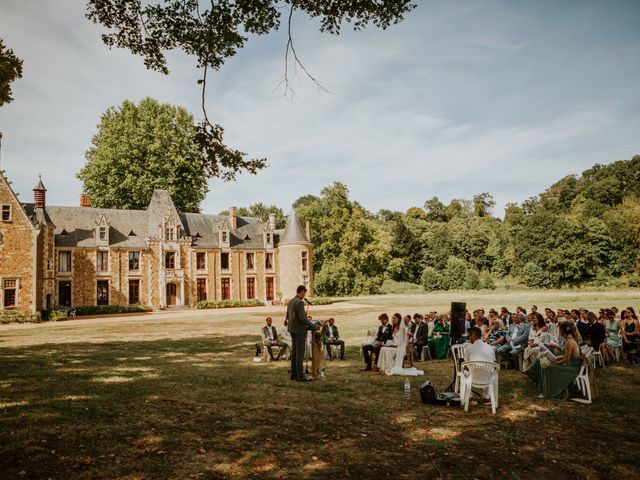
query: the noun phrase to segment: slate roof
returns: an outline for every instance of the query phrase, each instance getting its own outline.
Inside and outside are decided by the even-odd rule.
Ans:
[[[279,245],[302,244],[306,244],[310,243],[305,231],[298,220],[294,209],[282,234],[279,239]]]
[[[49,225],[55,225],[55,247],[96,247],[95,228],[102,214],[109,225],[109,246],[123,248],[146,248],[146,238],[157,237],[163,220],[169,216],[173,217],[182,228],[187,236],[192,236],[193,247],[206,248],[217,248],[219,244],[219,230],[224,221],[229,225],[228,216],[177,212],[168,191],[155,190],[147,210],[124,210],[71,206],[48,206],[44,209],[36,209],[33,203],[23,204],[26,212],[35,221],[47,221]],[[237,229],[230,232],[230,248],[249,249],[264,249],[264,232],[268,223],[256,217],[237,217]],[[278,240],[277,230],[274,234],[274,244]]]

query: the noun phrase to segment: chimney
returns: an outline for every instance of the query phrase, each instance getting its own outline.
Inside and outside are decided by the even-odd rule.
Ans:
[[[91,199],[90,195],[86,193],[82,193],[80,196],[80,207],[91,207]]]
[[[237,208],[235,207],[230,207],[229,210],[229,216],[230,226],[231,230],[236,230],[237,228]]]
[[[305,223],[305,231],[308,241],[311,241],[311,237],[310,222],[308,219]]]
[[[35,208],[45,208],[46,202],[46,189],[43,184],[41,177],[39,175],[39,180],[37,185],[33,189],[34,194],[34,198]]]
[[[269,216],[268,221],[268,225],[271,230],[275,230],[276,220],[276,216],[274,213],[270,213]]]

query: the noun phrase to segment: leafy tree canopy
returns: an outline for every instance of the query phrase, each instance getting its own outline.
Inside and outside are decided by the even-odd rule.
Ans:
[[[11,88],[11,83],[17,79],[22,78],[22,69],[23,61],[16,56],[13,51],[5,46],[3,41],[0,37],[0,107],[10,102],[13,100]]]
[[[126,100],[118,107],[111,107],[102,115],[96,135],[92,138],[92,146],[85,154],[87,162],[76,176],[83,182],[84,190],[91,195],[92,203],[95,207],[129,209],[143,209],[147,207],[154,189],[165,189],[169,191],[178,210],[189,212],[197,212],[208,191],[207,179],[215,175],[192,140],[195,129],[193,116],[184,108],[160,103],[152,98],[145,98],[138,105]]]

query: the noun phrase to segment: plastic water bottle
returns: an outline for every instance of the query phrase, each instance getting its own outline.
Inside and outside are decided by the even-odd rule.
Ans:
[[[411,386],[410,382],[408,378],[406,378],[404,384],[404,396],[406,400],[409,400],[411,395]]]

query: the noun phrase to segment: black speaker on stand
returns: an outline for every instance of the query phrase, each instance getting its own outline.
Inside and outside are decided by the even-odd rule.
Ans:
[[[466,309],[466,302],[452,302],[451,305],[450,332],[450,338],[451,346],[462,342],[465,331]],[[457,369],[458,366],[454,365],[453,378],[452,382],[444,392],[453,392],[454,390]],[[456,360],[454,356],[454,363]]]

